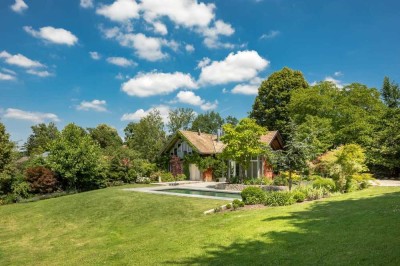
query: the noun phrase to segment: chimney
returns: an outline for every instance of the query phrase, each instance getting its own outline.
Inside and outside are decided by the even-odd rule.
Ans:
[[[199,128],[198,130],[198,134],[200,137],[201,133],[201,130]]]

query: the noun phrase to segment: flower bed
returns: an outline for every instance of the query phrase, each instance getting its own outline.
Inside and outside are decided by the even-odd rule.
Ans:
[[[222,183],[218,183],[217,185],[216,183],[215,189],[224,190],[241,191],[247,187],[259,187],[263,189],[265,191],[284,191],[288,190],[288,187],[286,186],[282,186],[262,185],[252,185],[236,184]]]

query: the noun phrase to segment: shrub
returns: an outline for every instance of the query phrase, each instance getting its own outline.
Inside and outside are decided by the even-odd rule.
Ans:
[[[146,184],[150,184],[151,181],[150,178],[146,177],[137,177],[136,182],[137,183]]]
[[[296,203],[297,202],[302,202],[306,199],[306,195],[303,192],[299,191],[293,191],[292,194],[292,196]]]
[[[177,181],[182,181],[187,180],[187,178],[185,174],[179,174],[175,177]]]
[[[172,173],[168,172],[161,172],[160,174],[161,180],[161,182],[171,182],[175,181],[175,179]]]
[[[233,209],[235,210],[239,208],[240,207],[244,207],[245,203],[244,205],[244,202],[238,199],[234,199],[236,200],[233,200],[232,205]]]
[[[270,178],[266,177],[262,177],[264,178],[252,178],[244,181],[244,184],[247,185],[269,185],[273,182]]]
[[[222,211],[222,209],[219,205],[218,207],[214,208],[214,213],[217,213]]]
[[[54,172],[53,172],[49,169],[42,166],[36,166],[38,167],[29,168],[26,170],[25,175],[26,180],[29,182],[31,192],[34,193],[42,194],[51,193],[58,190],[58,181]]]
[[[25,199],[29,197],[29,194],[30,186],[27,182],[21,181],[23,182],[14,183],[12,187],[13,191],[13,194],[15,198],[15,201],[20,201],[21,199]]]
[[[345,192],[353,192],[359,190],[359,185],[357,181],[353,180],[350,180],[346,182],[345,188]]]
[[[226,205],[226,209],[231,209],[232,207],[232,203],[231,205],[230,203]]]
[[[284,176],[280,175],[276,176],[273,180],[273,185],[280,186],[286,186],[288,185],[288,181]]]
[[[332,192],[336,190],[336,185],[334,181],[332,179],[328,178],[318,178],[314,180],[312,184],[314,188],[325,188],[327,190]]]
[[[244,203],[247,205],[262,204],[265,200],[266,194],[261,188],[257,187],[248,187],[244,189],[243,190],[241,193],[242,198]]]
[[[295,201],[293,197],[291,192],[269,192],[271,193],[267,193],[266,198],[264,204],[268,206],[283,206],[290,205],[295,203]]]

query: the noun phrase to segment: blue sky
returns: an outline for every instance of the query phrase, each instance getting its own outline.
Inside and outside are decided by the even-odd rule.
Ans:
[[[111,1],[1,0],[0,5],[0,118],[15,141],[22,145],[30,133],[30,126],[36,123],[54,121],[60,129],[70,122],[86,127],[93,127],[100,123],[107,123],[122,132],[127,123],[138,120],[153,108],[158,108],[165,117],[169,108],[191,107],[198,113],[213,110],[220,112],[223,117],[230,115],[242,118],[250,111],[259,83],[273,72],[285,66],[302,71],[309,83],[328,79],[340,85],[356,81],[379,89],[385,75],[400,82],[400,2],[363,0],[356,1],[284,0],[217,0],[213,1],[191,0],[123,0]]]

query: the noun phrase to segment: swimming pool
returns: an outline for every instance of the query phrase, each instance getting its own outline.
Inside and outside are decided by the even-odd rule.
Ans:
[[[218,191],[198,190],[182,188],[176,188],[172,189],[159,189],[156,191],[161,191],[167,193],[174,193],[192,195],[197,195],[206,196],[217,197],[228,198],[241,199],[241,194],[239,193],[222,192]]]

